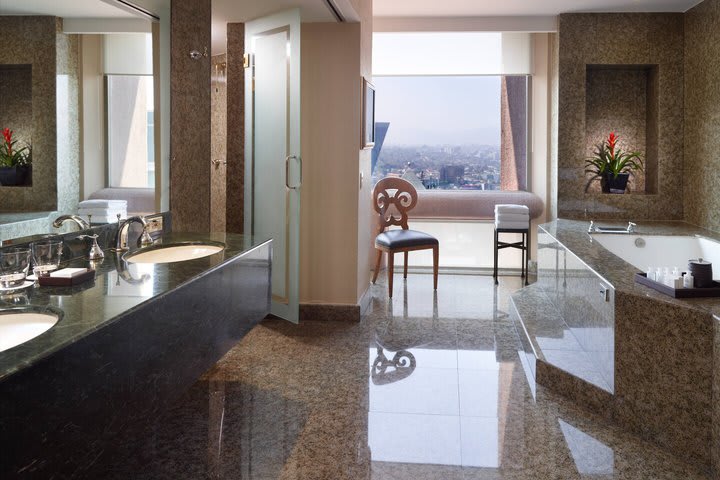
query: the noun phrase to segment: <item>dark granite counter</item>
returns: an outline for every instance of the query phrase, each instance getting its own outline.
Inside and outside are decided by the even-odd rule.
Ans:
[[[36,338],[0,353],[0,450],[0,478],[78,478],[121,433],[145,422],[171,403],[269,313],[272,241],[239,235],[220,233],[164,233],[160,242],[165,245],[187,242],[222,242],[226,247],[221,252],[198,259],[162,264],[127,264],[107,249],[94,280],[74,287],[32,287],[19,294],[0,297],[0,309],[21,308],[60,310],[64,314],[56,325]],[[74,233],[63,236],[68,260],[62,266],[78,267],[90,265],[84,255],[88,250],[87,242]],[[100,237],[100,246],[112,244],[116,225],[92,228]]]
[[[589,221],[560,219],[539,226],[540,230],[546,232],[573,253],[591,269],[617,290],[622,290],[629,294],[648,297],[665,303],[708,311],[720,319],[720,298],[675,299],[643,285],[635,283],[634,276],[638,269],[615,255],[597,242],[592,242],[592,235],[588,234]],[[698,236],[705,237],[720,242],[720,234],[680,221],[644,221],[637,224],[635,235]],[[601,221],[602,226],[626,226],[628,222]],[[602,233],[598,235],[614,235]]]
[[[180,262],[161,264],[130,264],[127,269],[118,269],[119,260],[116,254],[107,250],[105,260],[99,265],[95,266],[97,273],[95,280],[73,287],[42,287],[36,285],[13,295],[0,296],[0,309],[30,305],[37,307],[56,307],[64,313],[63,318],[52,328],[34,339],[0,353],[0,381],[17,371],[118,320],[139,306],[154,299],[200,275],[206,274],[219,265],[232,258],[243,254],[266,242],[241,235],[220,233],[204,234],[172,233],[163,236],[160,244],[207,240],[220,242],[226,245],[223,251],[204,258]],[[90,263],[85,257],[65,261],[61,267],[87,267]]]

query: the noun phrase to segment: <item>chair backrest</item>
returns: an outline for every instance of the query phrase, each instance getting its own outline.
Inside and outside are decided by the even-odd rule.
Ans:
[[[411,183],[401,178],[395,177],[388,177],[378,181],[373,190],[373,206],[375,210],[379,215],[379,232],[383,232],[388,226],[397,225],[404,229],[408,229],[408,217],[407,212],[413,208],[417,202],[417,191]]]

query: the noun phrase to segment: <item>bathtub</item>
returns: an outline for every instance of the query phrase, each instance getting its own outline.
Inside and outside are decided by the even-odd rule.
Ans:
[[[612,253],[643,272],[647,271],[648,267],[678,267],[682,272],[687,270],[688,260],[702,258],[714,264],[713,275],[715,280],[720,279],[720,243],[700,236],[669,236],[632,234],[628,235],[618,234],[595,233],[591,235],[592,241],[601,245]]]

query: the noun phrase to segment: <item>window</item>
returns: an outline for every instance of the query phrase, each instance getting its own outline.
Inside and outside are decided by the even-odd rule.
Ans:
[[[527,108],[529,76],[489,76],[393,76],[375,77],[374,82],[377,89],[376,112],[378,139],[373,175],[375,180],[391,175],[399,175],[413,182],[416,188],[454,190],[525,190],[527,183]]]
[[[140,188],[154,188],[155,184],[153,76],[143,75],[106,75],[107,109],[107,128],[108,186],[113,187]]]
[[[373,39],[373,81],[376,87],[376,142],[372,156],[374,181],[391,174],[402,176],[415,184],[416,188],[454,190],[525,190],[527,186],[529,126],[529,97],[531,77],[531,37],[527,34],[491,32],[398,32],[392,33],[375,33]]]

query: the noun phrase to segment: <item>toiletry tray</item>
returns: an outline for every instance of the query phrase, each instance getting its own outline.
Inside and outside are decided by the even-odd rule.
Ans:
[[[52,277],[54,276],[39,277],[38,281],[41,286],[74,286],[94,279],[96,272],[94,269],[87,269],[86,271],[75,275],[71,277]]]
[[[688,288],[676,289],[647,278],[647,273],[635,273],[635,282],[647,286],[664,294],[676,298],[689,298],[712,297],[720,297],[720,283],[714,281],[712,287],[700,288]]]

